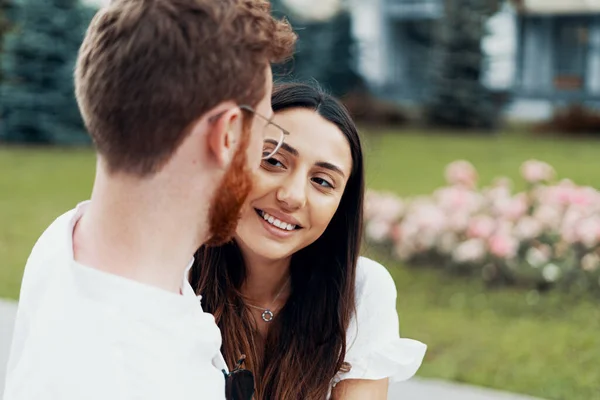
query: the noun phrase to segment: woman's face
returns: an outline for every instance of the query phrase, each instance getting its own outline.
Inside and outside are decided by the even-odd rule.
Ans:
[[[284,145],[271,159],[262,161],[261,167],[255,175],[253,188],[242,213],[236,232],[236,241],[244,253],[250,252],[255,256],[270,260],[276,260],[286,258],[317,240],[324,232],[335,213],[342,197],[352,166],[352,158],[348,141],[336,125],[328,121],[312,110],[297,108],[283,111],[276,114],[273,121],[290,132],[286,137]],[[265,152],[274,146],[266,140]]]

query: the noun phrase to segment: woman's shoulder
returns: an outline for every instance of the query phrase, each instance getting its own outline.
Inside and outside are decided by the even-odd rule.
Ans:
[[[357,301],[359,304],[362,297],[369,296],[389,296],[391,295],[396,296],[396,288],[395,283],[390,273],[387,268],[378,262],[366,257],[360,257],[357,264],[356,277],[356,295]]]
[[[362,256],[358,261],[356,275],[356,311],[347,331],[346,343],[347,347],[345,360],[351,365],[350,372],[340,373],[336,376],[336,381],[347,379],[357,379],[376,380],[389,378],[390,382],[406,380],[413,376],[421,364],[427,347],[418,341],[400,338],[399,333],[399,320],[396,308],[396,287],[391,274],[382,264]]]

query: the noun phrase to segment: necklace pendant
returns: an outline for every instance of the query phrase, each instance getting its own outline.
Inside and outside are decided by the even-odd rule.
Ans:
[[[270,322],[273,320],[274,316],[274,314],[269,310],[267,309],[262,312],[261,316],[264,322]]]

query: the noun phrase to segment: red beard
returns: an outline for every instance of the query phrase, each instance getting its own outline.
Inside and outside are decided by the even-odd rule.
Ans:
[[[214,247],[222,245],[228,242],[233,238],[240,216],[241,210],[252,187],[252,174],[249,170],[247,164],[247,149],[250,137],[250,133],[249,129],[244,129],[241,141],[230,166],[216,192],[209,209],[209,232],[210,236],[205,245]]]

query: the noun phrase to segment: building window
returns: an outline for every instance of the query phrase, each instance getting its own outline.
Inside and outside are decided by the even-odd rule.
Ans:
[[[579,90],[583,88],[585,83],[585,76],[587,60],[589,33],[589,19],[572,17],[570,18],[560,18],[555,20],[555,38],[554,42],[555,66],[554,84],[557,89],[566,90]]]

